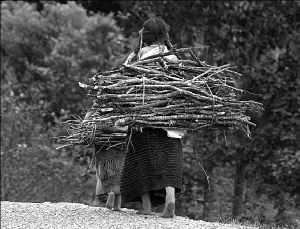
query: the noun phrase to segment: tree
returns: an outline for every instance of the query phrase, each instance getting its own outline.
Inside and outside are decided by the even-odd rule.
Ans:
[[[65,132],[60,126],[60,121],[70,118],[71,113],[79,115],[88,109],[91,102],[78,85],[78,81],[85,81],[95,73],[109,69],[114,65],[119,56],[123,55],[125,44],[122,32],[111,14],[88,14],[84,8],[73,2],[62,4],[54,2],[43,2],[43,6],[37,10],[36,4],[19,1],[1,1],[1,160],[2,164],[1,175],[1,200],[30,201],[41,201],[49,198],[67,196],[67,189],[54,186],[66,183],[66,179],[74,179],[70,181],[72,188],[86,177],[77,174],[83,169],[88,177],[87,164],[79,170],[77,164],[70,166],[64,166],[65,161],[64,155],[71,155],[75,161],[82,159],[82,155],[89,152],[88,149],[82,149],[75,148],[59,152],[55,151],[55,137]],[[47,186],[49,194],[44,194]],[[60,195],[59,190],[63,190],[64,194]]]
[[[22,94],[23,99],[33,104],[40,104],[39,109],[43,110],[47,113],[54,113],[59,116],[61,109],[75,111],[82,108],[81,103],[85,97],[83,91],[78,87],[78,82],[85,80],[90,76],[98,71],[110,69],[118,56],[123,54],[124,50],[124,39],[120,30],[111,15],[104,15],[96,14],[88,16],[85,9],[72,2],[65,4],[60,4],[52,2],[45,3],[42,11],[38,12],[35,5],[19,1],[17,2],[5,2],[1,4],[2,17],[1,24],[1,45],[2,67],[1,71],[2,79],[7,81],[18,96]]]

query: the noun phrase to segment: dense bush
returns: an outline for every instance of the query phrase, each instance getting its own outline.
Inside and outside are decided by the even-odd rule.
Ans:
[[[72,2],[65,4],[61,4],[53,2],[45,3],[41,12],[37,11],[35,5],[19,1],[17,2],[2,2],[1,7],[1,76],[3,81],[9,83],[11,89],[15,95],[26,101],[30,104],[38,105],[39,110],[45,112],[44,115],[48,115],[54,112],[56,116],[59,116],[63,109],[69,111],[76,112],[83,108],[84,94],[78,85],[78,81],[83,80],[98,71],[110,69],[114,64],[115,60],[124,52],[124,39],[120,29],[115,22],[112,15],[99,15],[101,14],[88,15],[84,8]]]
[[[52,2],[45,2],[41,11],[36,10],[36,5],[20,1],[3,1],[1,5],[1,164],[1,200],[28,201],[83,201],[93,193],[95,184],[90,185],[93,179],[86,160],[82,155],[91,153],[90,149],[80,148],[72,148],[56,151],[55,137],[65,132],[58,123],[74,114],[81,115],[89,106],[91,102],[85,95],[78,85],[78,81],[83,81],[98,71],[110,69],[124,51],[125,44],[121,29],[117,25],[112,15],[92,14],[87,14],[86,10],[73,2],[63,4]]]

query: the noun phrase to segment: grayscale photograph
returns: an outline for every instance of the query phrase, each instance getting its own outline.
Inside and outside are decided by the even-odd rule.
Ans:
[[[300,2],[296,0],[254,1],[208,1],[204,0],[158,1],[93,0],[71,1],[1,1],[1,229],[20,228],[144,229],[300,229]]]

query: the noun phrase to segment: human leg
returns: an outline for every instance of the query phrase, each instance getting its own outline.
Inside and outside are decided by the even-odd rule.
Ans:
[[[102,202],[101,197],[102,192],[103,194],[103,189],[101,180],[100,180],[98,175],[96,175],[96,181],[97,181],[95,193],[95,197],[92,204],[94,206],[98,206],[100,207],[104,205]]]
[[[115,194],[115,197],[113,209],[115,211],[121,211],[121,195],[119,194]]]
[[[115,193],[111,191],[111,192],[108,193],[108,198],[106,203],[106,207],[109,209],[112,209],[114,205],[115,199]]]
[[[175,216],[175,188],[169,186],[165,188],[166,192],[165,206],[162,217],[167,218],[171,218]]]
[[[142,208],[136,212],[138,213],[136,214],[143,214],[148,215],[152,214],[151,207],[150,195],[149,192],[146,192],[141,195],[142,201]]]

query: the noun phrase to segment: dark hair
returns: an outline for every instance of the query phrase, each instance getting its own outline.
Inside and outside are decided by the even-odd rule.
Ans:
[[[168,49],[172,49],[173,46],[169,40],[169,35],[167,30],[167,26],[163,19],[159,18],[153,18],[146,20],[143,25],[143,27],[139,36],[139,40],[137,45],[135,49],[134,48],[134,53],[137,54],[142,46],[146,43],[148,44],[146,45],[150,45],[156,42],[158,42],[166,46],[167,46]]]

